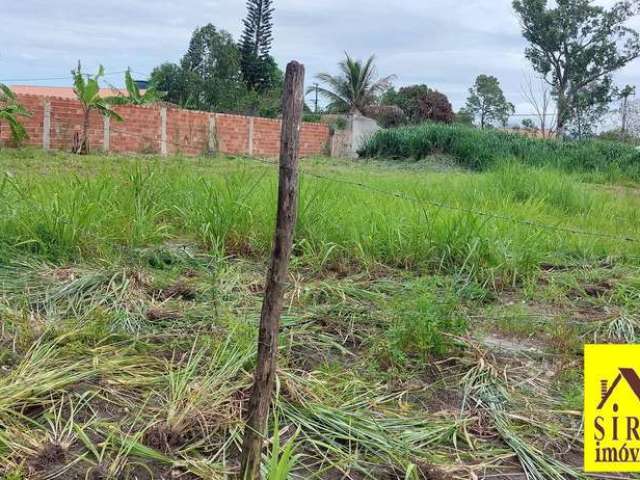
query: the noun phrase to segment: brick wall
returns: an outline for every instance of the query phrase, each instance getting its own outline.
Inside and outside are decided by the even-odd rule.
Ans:
[[[279,155],[281,120],[223,114],[217,114],[156,106],[118,106],[113,109],[124,119],[120,123],[113,118],[106,120],[96,112],[92,112],[90,122],[90,148],[94,151],[105,151],[121,153],[139,153],[200,155],[212,151],[218,151],[222,153],[274,157]],[[30,137],[25,144],[51,149],[71,151],[74,135],[82,130],[83,118],[81,106],[76,100],[28,95],[19,95],[19,100],[33,115],[22,120]],[[300,152],[304,157],[326,153],[331,140],[329,127],[324,124],[304,123],[301,130]],[[10,137],[7,125],[3,123],[0,127],[0,142],[7,144]],[[45,131],[45,125],[49,126],[47,135]]]

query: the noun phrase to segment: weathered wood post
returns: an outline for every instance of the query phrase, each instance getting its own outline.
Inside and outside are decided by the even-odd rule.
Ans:
[[[244,435],[241,462],[241,480],[255,480],[260,478],[260,464],[264,438],[273,391],[276,372],[279,326],[283,303],[284,290],[288,275],[288,267],[291,254],[297,211],[298,161],[301,123],[303,108],[304,66],[296,61],[287,64],[283,97],[283,110],[280,157],[278,203],[276,229],[271,263],[267,276],[267,282],[260,320],[257,363],[251,397],[248,408],[248,417]]]

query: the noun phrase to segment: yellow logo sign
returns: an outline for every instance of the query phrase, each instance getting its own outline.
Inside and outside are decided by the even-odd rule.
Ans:
[[[640,345],[586,345],[585,350],[585,452],[585,471],[592,473],[617,473],[640,472]]]

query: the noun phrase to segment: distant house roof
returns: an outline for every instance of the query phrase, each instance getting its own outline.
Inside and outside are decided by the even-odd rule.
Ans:
[[[58,97],[72,99],[76,98],[73,87],[57,87],[39,86],[17,85],[10,85],[11,90],[16,94],[33,95],[47,97]],[[101,88],[100,94],[103,98],[115,96],[128,96],[126,89],[105,88]]]

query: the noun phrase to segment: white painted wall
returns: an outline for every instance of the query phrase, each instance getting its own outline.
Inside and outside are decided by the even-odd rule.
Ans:
[[[350,122],[352,133],[352,141],[351,150],[352,158],[357,158],[357,152],[366,142],[366,141],[382,128],[374,121],[376,120],[357,114],[350,117]]]

